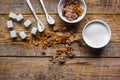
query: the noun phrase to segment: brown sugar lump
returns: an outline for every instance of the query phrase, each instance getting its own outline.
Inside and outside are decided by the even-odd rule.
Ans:
[[[60,56],[59,59],[60,64],[61,63],[65,63],[66,61],[66,57]]]

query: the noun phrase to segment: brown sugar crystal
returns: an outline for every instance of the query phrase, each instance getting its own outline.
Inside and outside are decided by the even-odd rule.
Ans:
[[[62,10],[63,16],[65,16],[67,20],[68,19],[70,21],[77,19],[78,17],[82,15],[83,11],[83,10],[80,6],[80,2],[77,0],[66,0],[65,4],[63,5]]]
[[[66,58],[62,56],[59,57],[59,62],[61,63],[65,63],[66,62]]]

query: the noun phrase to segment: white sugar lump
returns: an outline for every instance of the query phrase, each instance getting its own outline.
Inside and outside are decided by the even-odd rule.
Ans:
[[[24,26],[27,28],[33,23],[29,20],[27,20],[24,22]]]
[[[19,22],[23,20],[24,18],[22,14],[20,14],[16,16],[16,20]]]
[[[24,31],[23,31],[19,33],[20,36],[23,40],[26,39],[27,36]]]
[[[9,18],[13,19],[17,19],[16,18],[17,15],[15,13],[11,12],[9,14]]]
[[[14,21],[11,20],[7,21],[7,27],[10,28],[8,29],[13,28],[13,22]]]
[[[37,28],[35,27],[33,27],[31,31],[31,32],[34,36],[37,32]]]
[[[16,31],[10,31],[10,34],[11,38],[16,38],[17,36]]]

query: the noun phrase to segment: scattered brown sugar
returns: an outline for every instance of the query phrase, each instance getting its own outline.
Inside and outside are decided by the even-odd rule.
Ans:
[[[66,41],[66,44],[70,45],[71,43],[71,42],[68,38]]]
[[[56,54],[59,55],[60,55],[64,52],[61,50],[56,50]]]
[[[59,59],[60,64],[61,63],[65,63],[66,61],[66,57],[60,56]]]
[[[73,42],[78,41],[80,38],[81,37],[77,34],[73,34],[75,35],[71,35],[69,38],[70,41]]]
[[[43,45],[42,48],[44,50],[48,49],[47,48],[47,46]]]
[[[45,31],[45,36],[49,37],[53,35],[53,32],[48,30]]]
[[[77,19],[78,17],[82,15],[83,11],[83,10],[80,6],[80,2],[77,0],[66,0],[66,1],[62,8],[63,15],[70,21]]]
[[[53,61],[54,59],[53,55],[52,57],[51,55],[49,58],[49,61]]]
[[[59,26],[54,26],[53,29],[54,32],[63,31],[67,30],[67,28],[65,27],[59,27],[61,26],[57,27]]]
[[[79,39],[78,38],[77,42],[79,46],[82,46],[83,45],[81,40]]]
[[[54,31],[49,29],[50,30],[45,30],[44,32],[40,34],[36,34],[36,36],[32,37],[32,41],[31,39],[28,39],[29,43],[27,44],[34,44],[32,45],[37,46],[41,48],[42,49],[41,54],[41,55],[45,55],[49,53],[45,52],[49,47],[55,48],[53,49],[57,51],[53,52],[56,54],[54,55],[49,57],[49,61],[52,61],[54,63],[58,62],[57,61],[61,63],[64,63],[66,61],[66,57],[60,57],[64,55],[65,56],[70,57],[70,58],[75,56],[74,52],[75,54],[75,51],[73,47],[71,47],[72,42],[73,43],[76,42],[81,46],[82,46],[82,42],[81,41],[80,36],[74,33],[75,34],[70,33],[70,29],[69,31]],[[58,45],[61,44],[64,46],[58,47],[57,46],[57,50],[56,47],[53,46]],[[61,26],[61,30],[63,30],[64,27],[62,27]],[[59,56],[56,58],[54,58],[54,56]]]
[[[55,59],[51,62],[55,63],[59,60],[58,59],[56,56]]]
[[[66,48],[58,48],[60,49],[56,50],[56,54],[59,55],[60,55],[66,51]]]
[[[55,32],[60,30],[60,27],[56,26],[54,26],[53,28],[53,32],[54,30]]]
[[[39,45],[36,41],[34,45],[37,46]]]
[[[74,51],[74,49],[73,48],[69,46],[68,48],[67,46],[67,51],[66,52]]]
[[[71,58],[75,56],[75,54],[71,51],[66,53],[70,58],[71,56]]]
[[[39,40],[35,38],[34,40],[33,38],[33,44],[36,46],[40,45],[39,44]]]
[[[41,51],[41,54],[44,55],[47,53],[45,51]]]

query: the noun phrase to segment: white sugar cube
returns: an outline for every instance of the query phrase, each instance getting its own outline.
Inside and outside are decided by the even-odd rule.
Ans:
[[[13,28],[13,22],[14,21],[10,20],[8,21],[7,22],[7,27],[9,28]]]
[[[10,31],[10,34],[11,38],[16,38],[17,36],[16,31]]]
[[[24,19],[23,15],[21,14],[20,14],[16,16],[16,20],[19,22]]]
[[[20,36],[23,40],[26,39],[27,36],[24,31],[23,31],[19,33]]]
[[[9,18],[13,19],[17,19],[16,18],[17,15],[15,13],[11,12],[9,14]]]
[[[31,31],[31,32],[34,36],[37,32],[37,28],[35,27],[33,27]]]
[[[24,22],[24,26],[27,28],[33,23],[29,20],[28,20]]]

